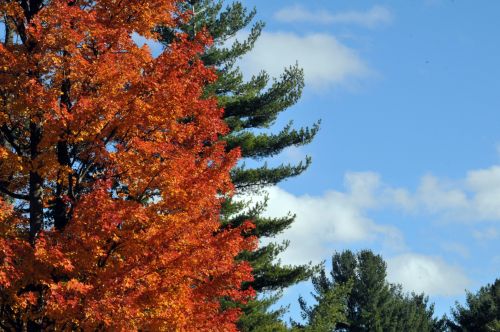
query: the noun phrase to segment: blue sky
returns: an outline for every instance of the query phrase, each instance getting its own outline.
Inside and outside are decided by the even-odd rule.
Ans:
[[[240,64],[246,76],[264,69],[277,77],[284,67],[298,62],[305,70],[306,89],[300,102],[281,116],[276,125],[276,129],[292,119],[297,126],[311,124],[318,119],[322,120],[321,131],[311,145],[283,152],[274,162],[296,161],[310,154],[314,162],[306,173],[269,189],[269,215],[278,216],[290,211],[297,214],[297,221],[281,238],[291,240],[290,249],[280,257],[284,263],[318,262],[329,259],[334,250],[369,248],[383,255],[388,264],[389,281],[400,282],[409,291],[426,292],[435,303],[438,315],[447,312],[456,300],[463,301],[466,288],[473,291],[500,276],[500,62],[500,40],[495,36],[500,27],[497,14],[500,10],[500,3],[495,1],[480,2],[443,0],[425,1],[281,1],[244,0],[244,5],[258,9],[258,18],[266,22],[266,28],[254,51],[242,59]],[[291,304],[290,316],[298,318],[296,301],[298,294],[307,295],[311,288],[304,284],[286,291],[281,304]]]
[[[435,303],[438,315],[446,313],[456,300],[463,301],[466,288],[473,291],[500,276],[500,60],[499,20],[500,2],[491,0],[483,2],[442,0],[378,1],[318,0],[314,1],[244,0],[245,6],[258,8],[258,18],[266,22],[267,26],[254,51],[240,61],[240,66],[247,76],[264,69],[278,77],[284,68],[297,62],[305,71],[307,85],[302,99],[278,120],[274,129],[278,130],[291,119],[297,126],[313,124],[318,119],[322,120],[321,130],[313,143],[305,147],[288,149],[272,162],[296,162],[308,155],[313,156],[313,164],[305,173],[269,189],[269,216],[282,216],[289,211],[298,215],[295,224],[278,239],[290,239],[290,249],[280,257],[284,263],[294,264],[329,260],[334,250],[369,248],[383,255],[388,264],[389,280],[400,283],[409,291],[426,292]],[[280,305],[291,305],[289,316],[299,319],[297,300],[299,294],[306,296],[311,289],[308,282],[286,291]]]

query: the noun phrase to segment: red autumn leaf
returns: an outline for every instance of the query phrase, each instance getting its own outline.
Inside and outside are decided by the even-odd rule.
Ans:
[[[228,173],[238,157],[238,151],[226,152],[218,137],[228,132],[215,99],[203,97],[204,86],[215,79],[213,71],[203,65],[198,56],[211,40],[203,32],[192,40],[181,34],[155,59],[147,49],[138,47],[131,37],[134,33],[155,39],[154,28],[160,24],[174,27],[183,20],[175,11],[175,0],[130,0],[125,2],[112,0],[24,0],[0,1],[0,16],[5,17],[6,39],[0,45],[0,189],[3,198],[0,202],[0,322],[5,329],[37,328],[47,330],[235,331],[238,309],[222,309],[221,298],[244,301],[252,297],[254,292],[240,290],[241,283],[252,278],[247,263],[236,263],[234,258],[240,251],[254,248],[254,240],[240,235],[252,225],[220,232],[219,210],[222,199],[233,192]]]

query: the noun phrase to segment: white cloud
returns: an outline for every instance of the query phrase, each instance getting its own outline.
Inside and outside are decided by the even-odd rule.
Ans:
[[[446,211],[454,211],[458,209],[462,210],[467,208],[468,203],[466,195],[460,188],[453,188],[453,184],[448,184],[444,181],[440,180],[434,176],[430,175],[427,175],[422,178],[418,189],[414,198],[418,204],[426,210],[431,212]]]
[[[302,264],[309,261],[318,262],[330,257],[331,253],[340,247],[385,247],[386,252],[407,253],[387,259],[389,281],[401,283],[407,291],[423,292],[433,296],[449,296],[459,294],[471,283],[463,271],[440,258],[408,252],[401,231],[394,226],[385,224],[383,220],[373,220],[370,216],[370,212],[390,209],[411,212],[431,220],[445,218],[454,223],[477,223],[470,231],[470,236],[479,241],[494,240],[500,238],[500,230],[497,225],[491,225],[492,222],[500,222],[500,211],[497,207],[500,203],[500,166],[470,171],[461,179],[454,180],[442,179],[432,175],[423,176],[416,190],[388,186],[382,181],[379,174],[372,172],[347,172],[344,178],[344,190],[332,190],[317,196],[292,194],[278,187],[269,188],[269,205],[265,215],[272,217],[280,217],[290,212],[296,214],[296,221],[282,234],[272,241],[290,240],[290,246],[279,258],[286,264]],[[450,253],[463,259],[471,258],[470,249],[461,242],[455,242],[445,236],[439,244],[443,254]],[[488,226],[481,226],[483,221]]]
[[[269,196],[269,204],[266,215],[276,217],[286,215],[289,211],[297,215],[296,220],[289,229],[272,241],[289,240],[291,246],[279,257],[287,264],[302,264],[311,261],[319,262],[332,254],[332,244],[361,242],[365,244],[372,241],[379,240],[392,247],[400,248],[404,246],[400,232],[395,227],[378,224],[366,216],[366,210],[376,206],[375,194],[379,188],[380,182],[378,174],[367,172],[365,173],[348,173],[345,178],[346,192],[330,191],[321,196],[297,196],[289,193],[277,187],[273,187],[268,190]]]
[[[439,258],[415,254],[404,254],[387,260],[388,270],[388,280],[395,283],[400,283],[406,291],[413,291],[419,293],[423,292],[428,295],[435,296],[450,296],[462,294],[467,287],[469,286],[470,282],[466,275],[457,267],[450,265]]]
[[[281,257],[285,263],[298,264],[311,260],[320,261],[330,255],[334,245],[343,244],[354,244],[381,243],[391,251],[405,250],[404,240],[400,231],[393,226],[383,224],[370,218],[369,211],[375,209],[382,210],[393,209],[407,211],[433,219],[438,218],[457,223],[500,222],[500,184],[500,166],[487,169],[468,172],[464,179],[455,181],[445,180],[429,175],[423,177],[417,189],[413,192],[407,189],[392,187],[384,183],[378,174],[373,172],[347,172],[344,179],[345,191],[331,190],[319,196],[301,195],[294,195],[278,187],[269,188],[269,204],[266,214],[273,217],[283,216],[290,212],[297,215],[296,221],[277,240],[290,240],[290,247]],[[481,230],[475,229],[470,233],[476,240],[491,240],[500,237],[499,227],[491,227]],[[468,248],[444,241],[441,245],[442,250],[464,257],[469,257]],[[424,265],[430,268],[441,267],[435,260],[431,260],[434,264]],[[415,264],[423,261],[414,258]],[[406,268],[414,268],[418,265],[412,265]]]
[[[276,19],[283,22],[305,22],[321,24],[352,24],[372,28],[382,24],[387,24],[391,22],[393,18],[391,12],[387,8],[380,6],[375,6],[366,11],[349,11],[337,13],[332,13],[325,10],[311,11],[299,5],[295,5],[281,9],[275,15]]]
[[[401,188],[394,188],[386,187],[384,190],[384,194],[379,198],[387,205],[395,205],[404,209],[408,211],[413,211],[417,208],[416,203],[412,195],[407,189]]]
[[[463,179],[454,180],[442,179],[432,175],[426,175],[422,177],[419,185],[416,191],[412,194],[408,189],[400,188],[388,188],[387,193],[393,193],[385,197],[388,204],[392,204],[409,211],[429,215],[438,215],[450,221],[461,222],[496,221],[500,221],[500,166],[493,166],[489,168],[469,171]]]
[[[466,187],[472,191],[474,195],[472,199],[473,208],[472,212],[482,219],[490,220],[493,219],[500,219],[500,166],[494,166],[488,169],[477,170],[469,172],[466,178]]]
[[[279,77],[282,73],[284,68],[298,63],[304,70],[306,85],[320,90],[334,85],[349,84],[360,78],[368,76],[372,74],[368,67],[354,50],[344,45],[331,35],[318,33],[301,36],[290,32],[263,32],[261,36],[257,41],[253,50],[243,57],[240,66],[246,75],[258,74],[262,69],[269,73],[271,77]],[[240,35],[237,39],[244,40],[245,35]]]
[[[377,196],[378,204],[387,207],[392,207],[416,214],[423,215],[431,215],[448,221],[466,223],[489,221],[487,222],[500,222],[500,166],[493,166],[489,168],[469,171],[463,178],[454,180],[442,178],[429,174],[422,177],[415,191],[406,188],[394,187],[381,183],[381,192]]]

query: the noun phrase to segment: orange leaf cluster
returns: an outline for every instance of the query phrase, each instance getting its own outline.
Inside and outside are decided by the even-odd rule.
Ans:
[[[175,0],[84,0],[14,1],[0,2],[0,16],[5,17],[16,30],[14,43],[0,43],[0,186],[4,198],[0,203],[0,323],[5,329],[33,324],[44,330],[234,331],[239,312],[235,309],[222,309],[219,302],[224,298],[243,302],[253,296],[252,291],[240,291],[241,283],[251,279],[250,267],[245,263],[236,263],[234,257],[243,250],[253,250],[255,240],[241,235],[253,226],[247,224],[238,229],[221,230],[219,216],[221,201],[233,191],[228,173],[238,157],[238,151],[227,152],[218,137],[228,132],[215,99],[202,97],[204,86],[215,79],[213,71],[203,65],[198,56],[211,40],[201,32],[193,41],[182,34],[155,59],[146,47],[138,47],[131,37],[136,34],[155,39],[154,28],[160,24],[174,26],[183,19],[175,11]],[[37,230],[35,214],[40,214],[42,224]]]

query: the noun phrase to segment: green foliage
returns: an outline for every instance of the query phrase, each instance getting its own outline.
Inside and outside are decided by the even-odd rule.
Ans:
[[[449,326],[451,331],[470,332],[493,332],[500,331],[500,279],[496,279],[494,283],[483,287],[475,294],[468,292],[465,307],[457,303],[455,308],[452,311],[453,321],[449,321]]]
[[[307,322],[303,324],[292,321],[293,331],[304,331],[308,332],[329,331],[333,331],[338,324],[347,323],[347,319],[346,314],[347,310],[347,301],[353,285],[351,280],[341,285],[337,285],[334,287],[332,283],[326,276],[325,270],[321,270],[320,275],[312,279],[315,292],[312,294],[317,304],[314,306],[308,306],[305,300],[300,296],[299,302],[302,313],[302,318]]]
[[[307,128],[298,130],[291,130],[291,123],[276,135],[262,134],[256,135],[247,131],[240,132],[229,136],[225,138],[227,147],[230,150],[237,147],[241,148],[241,153],[247,158],[252,158],[257,159],[274,156],[280,152],[285,148],[292,145],[301,145],[309,143],[319,128],[317,124],[311,129]]]
[[[305,164],[301,162],[297,165],[282,165],[273,168],[269,168],[266,163],[260,167],[249,169],[244,165],[237,167],[232,170],[232,179],[237,189],[244,191],[258,190],[263,186],[276,184],[290,177],[297,176],[310,166],[311,158],[306,158]]]
[[[433,305],[428,305],[428,299],[422,294],[405,294],[400,285],[394,285],[386,282],[386,264],[381,257],[368,250],[364,250],[356,254],[350,251],[334,254],[332,258],[332,270],[329,278],[324,268],[313,280],[315,305],[310,308],[301,297],[299,301],[306,323],[302,325],[295,322],[295,328],[301,331],[315,331],[319,332],[336,331],[347,331],[351,332],[366,331],[413,331],[417,332],[428,331],[443,331],[443,323],[433,318]]]
[[[237,60],[252,50],[264,27],[264,23],[259,21],[253,23],[256,13],[255,9],[249,11],[238,0],[225,6],[224,1],[212,0],[191,0],[179,4],[181,12],[191,11],[195,14],[189,23],[179,29],[192,37],[202,29],[207,29],[214,41],[213,46],[208,48],[202,56],[204,63],[215,68],[219,79],[205,90],[207,96],[216,95],[220,106],[225,108],[224,118],[231,130],[227,136],[222,138],[227,144],[227,149],[240,148],[244,158],[263,162],[260,166],[249,168],[244,164],[232,170],[232,179],[239,194],[256,191],[302,173],[310,164],[311,160],[307,156],[304,161],[294,165],[284,164],[269,168],[264,159],[277,155],[287,147],[304,145],[312,141],[319,128],[319,122],[314,124],[309,128],[294,129],[291,122],[276,134],[266,130],[273,125],[280,114],[298,101],[304,86],[304,73],[297,65],[285,69],[281,77],[272,80],[267,73],[261,72],[246,81],[236,64]],[[253,266],[254,282],[243,286],[253,288],[260,294],[259,299],[242,308],[244,313],[239,326],[241,331],[280,331],[283,324],[278,320],[284,310],[270,311],[270,306],[277,301],[278,296],[269,296],[270,292],[278,291],[310,277],[313,271],[309,265],[293,266],[283,266],[276,259],[277,255],[286,249],[288,243],[272,243],[261,246],[256,252],[240,254],[240,259],[248,260]],[[231,200],[227,200],[222,213],[223,225],[227,227],[237,226],[246,220],[252,220],[257,227],[251,235],[272,238],[290,226],[294,219],[291,215],[275,218],[262,217],[267,201],[252,206]],[[162,37],[162,42],[168,46],[175,37],[176,31],[161,26],[158,30]],[[243,39],[238,35],[238,41],[234,37],[248,27],[249,32]]]
[[[267,309],[279,299],[279,293],[259,300],[250,301],[247,305],[242,308],[244,313],[240,319],[237,326],[239,331],[269,332],[285,332],[289,330],[280,319],[286,310],[286,308],[281,308],[274,311],[270,311]]]

